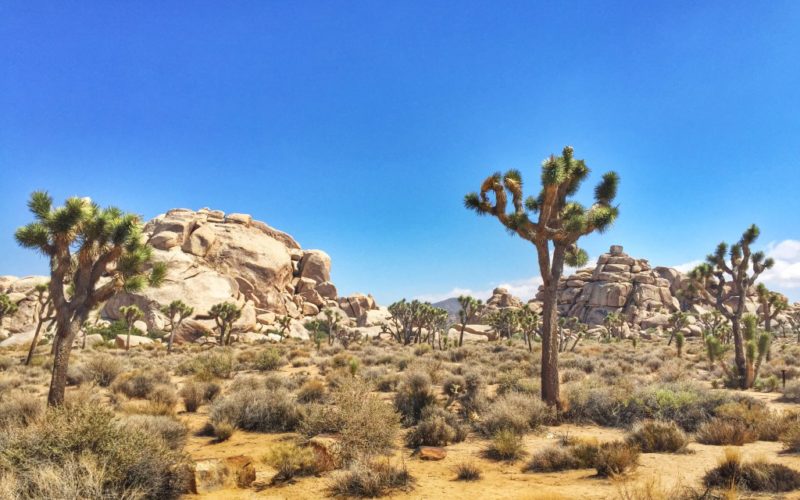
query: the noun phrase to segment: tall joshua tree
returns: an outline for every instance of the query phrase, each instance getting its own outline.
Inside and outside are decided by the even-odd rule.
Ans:
[[[52,199],[45,191],[32,193],[28,206],[35,219],[32,223],[18,229],[14,237],[21,246],[37,250],[50,259],[50,284],[49,291],[56,317],[53,370],[48,399],[48,405],[55,406],[63,404],[69,358],[75,337],[93,309],[120,290],[135,291],[147,285],[156,286],[163,280],[165,269],[163,265],[150,265],[151,248],[143,243],[141,224],[138,216],[125,213],[113,207],[103,209],[87,198],[68,198],[63,206],[54,208]],[[102,277],[105,282],[98,286]],[[71,294],[66,293],[69,286]]]
[[[467,324],[476,320],[482,312],[483,304],[481,300],[467,295],[462,295],[457,299],[460,306],[459,315],[460,326],[459,339],[459,346],[463,346],[463,340],[464,334]]]
[[[169,323],[169,335],[167,352],[171,353],[176,332],[180,327],[184,320],[192,315],[195,310],[180,300],[175,300],[161,308],[161,312],[166,316]]]
[[[130,338],[136,322],[144,317],[143,311],[135,305],[126,306],[120,307],[119,312],[127,327],[127,334],[125,348],[127,352],[130,348]]]
[[[760,274],[774,265],[773,259],[765,258],[764,252],[752,252],[751,247],[761,233],[756,225],[752,225],[742,235],[738,242],[730,246],[723,242],[718,245],[715,253],[707,256],[705,263],[699,265],[690,273],[691,287],[694,292],[698,293],[716,308],[731,324],[734,347],[737,384],[741,389],[749,388],[748,381],[752,382],[748,374],[744,337],[742,331],[742,318],[744,314],[748,290],[752,287]]]
[[[36,317],[37,323],[33,338],[30,345],[28,354],[25,361],[26,366],[30,365],[39,340],[40,335],[45,322],[54,320],[52,302],[48,293],[49,285],[42,283],[35,286],[36,298]]]
[[[602,232],[612,224],[618,215],[618,210],[612,203],[616,195],[619,178],[615,171],[604,174],[602,182],[595,188],[595,202],[589,209],[570,199],[590,172],[584,161],[574,158],[572,147],[566,146],[560,156],[552,155],[543,162],[541,176],[542,187],[538,195],[524,198],[522,174],[516,170],[493,174],[484,181],[479,192],[466,195],[464,202],[466,207],[475,211],[480,215],[493,215],[513,235],[517,235],[533,244],[537,251],[539,268],[543,282],[543,307],[541,383],[543,401],[561,407],[558,368],[558,339],[556,333],[557,312],[556,301],[558,286],[565,264],[576,267],[586,264],[588,255],[577,246],[578,239],[595,231]],[[511,197],[512,209],[508,209],[509,193]]]
[[[3,321],[6,316],[10,316],[16,313],[18,309],[18,305],[11,300],[8,295],[0,292],[0,335],[4,334],[3,333]]]

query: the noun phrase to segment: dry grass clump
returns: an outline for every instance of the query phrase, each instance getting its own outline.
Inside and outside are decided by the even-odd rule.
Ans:
[[[727,448],[717,467],[707,472],[703,479],[704,485],[711,488],[740,489],[752,491],[779,492],[786,492],[800,488],[800,473],[781,464],[767,462],[762,459],[749,462],[743,462],[741,452],[735,449]]]
[[[388,460],[382,461],[360,461],[352,463],[347,470],[337,475],[333,480],[329,489],[332,496],[371,498],[381,497],[393,491],[408,491],[413,487],[414,481],[404,464],[397,466],[392,465]]]
[[[787,383],[785,388],[783,392],[782,400],[795,403],[800,403],[800,380],[794,380]]]
[[[3,372],[9,370],[13,365],[17,364],[14,359],[8,356],[0,355],[0,372]]]
[[[251,431],[266,432],[286,432],[294,430],[298,425],[301,419],[301,411],[299,406],[292,396],[286,389],[282,388],[272,390],[263,388],[252,390],[238,390],[215,400],[211,408],[210,419],[213,424],[227,422],[238,428]]]
[[[618,476],[632,470],[638,466],[640,451],[637,446],[621,441],[606,442],[600,444],[594,440],[565,440],[566,445],[561,447],[551,447],[541,450],[534,455],[524,469],[527,472],[549,472],[565,470],[588,468],[595,468],[599,477]]]
[[[114,382],[111,386],[111,390],[115,393],[120,393],[130,398],[136,398],[143,399],[147,398],[157,385],[165,385],[171,383],[170,377],[168,373],[162,370],[152,369],[138,369],[117,376]]]
[[[187,458],[181,453],[171,449],[159,435],[119,424],[111,411],[96,404],[76,404],[52,409],[30,425],[6,436],[0,451],[0,473],[6,485],[12,485],[11,498],[177,498],[187,490],[190,473]]]
[[[194,413],[203,404],[211,402],[217,397],[221,390],[220,386],[212,382],[204,382],[188,381],[180,390],[178,394],[182,398],[187,412]]]
[[[108,387],[120,373],[124,371],[124,364],[119,358],[106,354],[100,354],[91,357],[83,364],[87,377],[101,387]]]
[[[699,427],[695,437],[699,443],[711,445],[731,445],[740,446],[747,443],[756,442],[758,435],[748,425],[741,421],[732,419],[715,418]]]
[[[456,479],[462,481],[475,481],[481,479],[481,471],[478,465],[473,462],[463,462],[455,466]]]
[[[310,448],[300,447],[293,443],[279,443],[271,448],[264,458],[264,462],[278,471],[272,479],[273,484],[286,481],[298,476],[308,476],[316,474],[319,470],[317,463],[316,455]]]
[[[540,400],[538,396],[512,392],[497,399],[483,412],[479,428],[484,435],[491,436],[503,429],[511,430],[518,434],[523,434],[532,430],[536,430],[545,424],[554,420],[553,410]]]
[[[489,445],[485,450],[485,455],[492,459],[498,460],[513,461],[522,457],[524,453],[524,449],[521,435],[510,429],[501,429],[493,436]]]
[[[226,421],[221,421],[211,425],[211,433],[214,437],[216,442],[219,443],[224,442],[231,438],[235,432],[236,427],[232,424]]]
[[[601,444],[594,459],[593,465],[599,476],[604,477],[620,475],[637,468],[640,452],[638,448],[627,443],[618,441]]]
[[[124,418],[123,423],[128,428],[135,429],[147,434],[159,436],[166,443],[168,447],[174,450],[181,450],[185,444],[188,430],[184,424],[172,418],[165,416],[139,415],[132,415]]]
[[[451,443],[460,442],[467,438],[468,428],[459,422],[458,416],[442,408],[433,406],[428,406],[423,411],[419,423],[406,435],[406,442],[409,447],[430,446],[445,446]]]
[[[627,437],[626,441],[630,444],[638,447],[642,452],[649,453],[682,453],[686,451],[689,440],[685,433],[673,422],[667,422],[651,420],[638,423]]]
[[[422,371],[413,371],[405,374],[397,390],[394,400],[395,406],[402,416],[403,422],[407,425],[412,425],[418,422],[421,418],[422,412],[425,407],[436,403],[436,396],[432,389],[430,376]]]
[[[4,396],[0,401],[0,430],[5,431],[11,427],[18,426],[26,426],[30,424],[42,415],[45,409],[42,398],[36,395],[18,392],[15,392]]]
[[[316,403],[323,402],[327,394],[325,383],[318,379],[313,379],[305,382],[297,392],[297,400],[301,403]]]
[[[800,452],[800,421],[796,420],[791,422],[780,436],[780,440],[783,444],[786,451],[795,453]]]
[[[286,361],[278,350],[274,348],[268,348],[257,353],[252,361],[253,368],[259,371],[273,371],[278,369],[282,366],[286,364]]]
[[[553,446],[543,449],[535,453],[524,469],[527,472],[552,472],[582,468],[582,463],[575,455],[572,449],[558,446]]]

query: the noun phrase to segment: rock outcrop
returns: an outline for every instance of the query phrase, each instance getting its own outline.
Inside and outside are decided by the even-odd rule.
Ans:
[[[520,308],[523,306],[523,302],[519,299],[515,297],[505,288],[502,287],[498,287],[493,290],[492,295],[486,302],[486,307],[491,310],[511,308]]]

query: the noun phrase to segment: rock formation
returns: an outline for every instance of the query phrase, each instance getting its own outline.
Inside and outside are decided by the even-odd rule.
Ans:
[[[523,302],[519,299],[515,297],[505,288],[501,287],[498,287],[493,290],[492,295],[486,302],[487,309],[492,310],[511,308],[520,308],[523,306]]]

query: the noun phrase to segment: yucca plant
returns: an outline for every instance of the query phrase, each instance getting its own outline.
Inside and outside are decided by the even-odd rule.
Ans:
[[[192,315],[195,310],[180,300],[174,300],[169,304],[161,307],[161,311],[167,318],[169,325],[168,353],[172,352],[173,343],[176,332],[180,327],[184,320]]]
[[[70,354],[75,337],[93,309],[121,290],[136,291],[148,285],[157,286],[164,279],[165,265],[151,263],[152,249],[144,242],[139,216],[128,214],[114,207],[102,208],[87,198],[69,197],[63,206],[54,208],[52,197],[44,191],[36,191],[31,196],[27,206],[36,220],[16,230],[15,238],[21,246],[39,251],[50,260],[50,282],[49,291],[56,317],[53,369],[48,399],[48,405],[57,406],[63,403]],[[98,287],[101,278],[105,282]]]
[[[735,354],[734,355],[738,385],[742,389],[748,389],[753,381],[748,375],[748,367],[745,350],[745,341],[742,331],[742,318],[745,312],[745,305],[748,291],[754,284],[759,275],[774,265],[772,258],[766,258],[763,252],[753,252],[751,248],[759,236],[761,230],[755,225],[751,225],[742,235],[738,242],[730,246],[723,242],[718,245],[715,253],[707,256],[706,260],[689,273],[691,290],[713,305],[723,316],[731,322]]]
[[[556,333],[558,287],[565,264],[575,267],[585,265],[589,256],[576,244],[580,238],[596,231],[603,232],[613,223],[618,214],[618,208],[612,204],[617,192],[619,177],[614,171],[604,174],[602,182],[595,188],[595,202],[589,209],[570,199],[578,190],[582,182],[590,172],[584,161],[574,157],[572,146],[563,148],[561,157],[552,155],[542,163],[541,188],[537,196],[524,197],[522,174],[517,170],[509,170],[504,174],[496,173],[486,178],[478,193],[466,194],[464,201],[465,206],[481,215],[490,215],[498,219],[508,232],[532,243],[537,251],[539,268],[543,282],[543,310],[541,379],[542,397],[549,405],[561,406],[558,369],[558,340]],[[512,207],[509,211],[509,193]]]
[[[483,301],[467,295],[462,295],[458,297],[458,302],[460,307],[459,314],[460,327],[459,340],[459,346],[463,346],[463,340],[465,329],[467,324],[475,322],[479,318],[483,311]]]
[[[215,321],[219,334],[219,346],[230,345],[230,338],[233,328],[233,324],[241,317],[242,311],[235,304],[228,302],[216,304],[210,309],[208,315]]]

